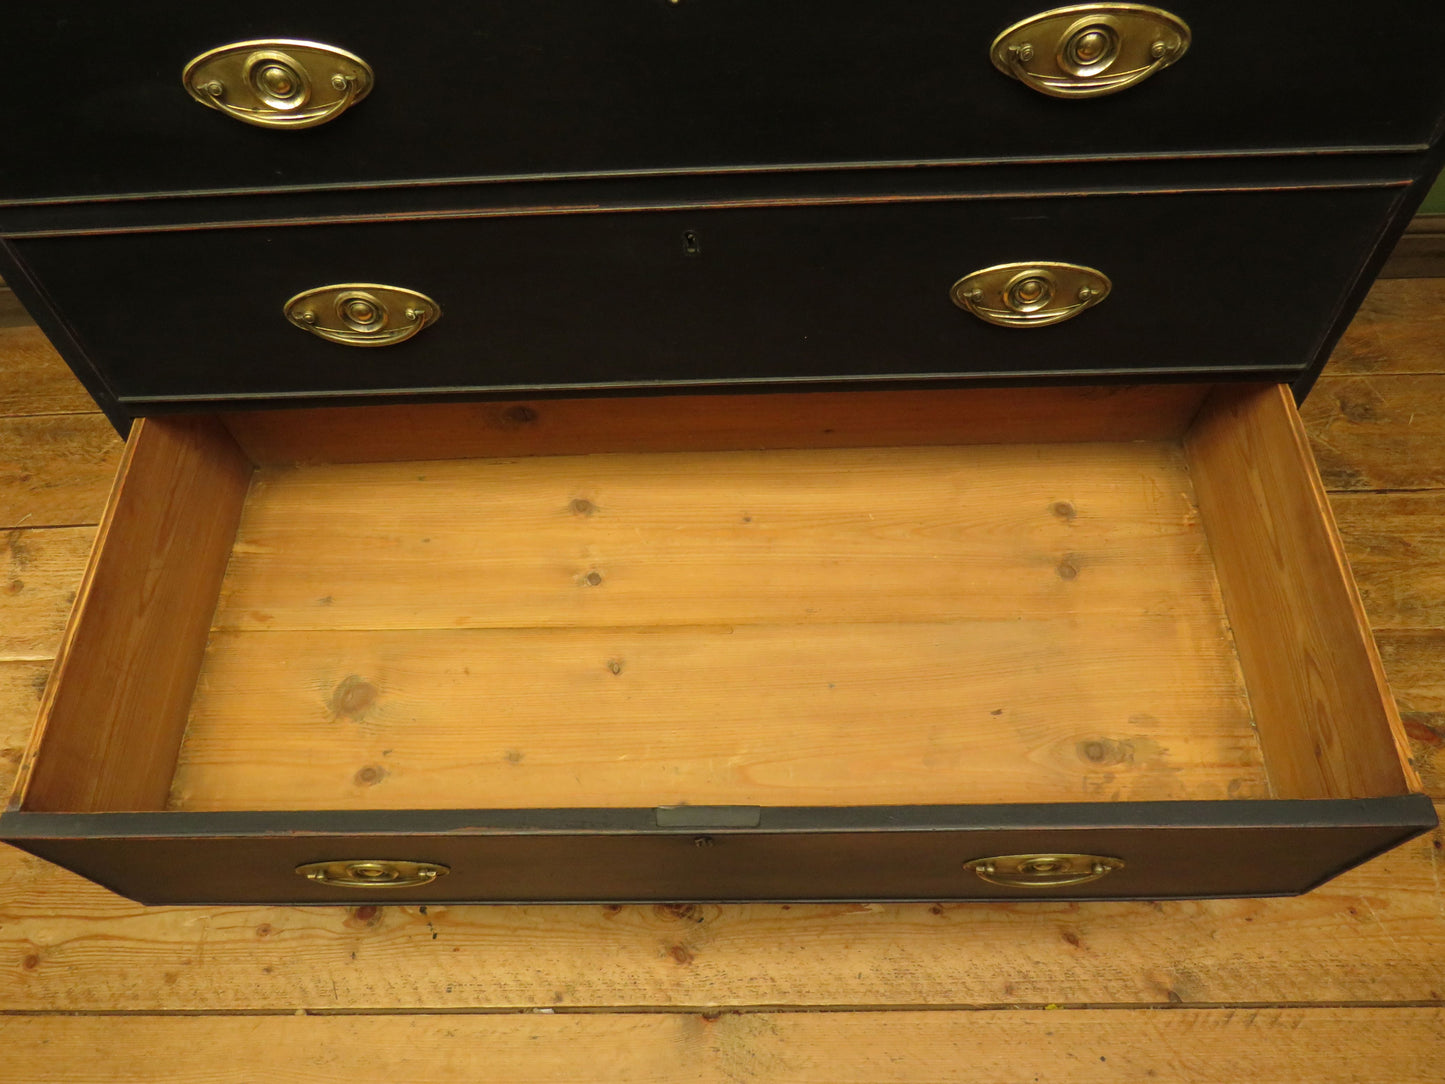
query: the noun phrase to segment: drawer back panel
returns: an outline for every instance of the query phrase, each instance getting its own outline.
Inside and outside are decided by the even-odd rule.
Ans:
[[[364,394],[953,378],[1079,378],[1117,374],[1289,376],[1309,368],[1401,189],[1381,187],[737,208],[634,213],[586,213],[16,239],[11,245],[117,396],[143,413],[145,403]],[[955,305],[949,291],[961,277],[1002,262],[1059,260],[1098,269],[1113,283],[1108,298],[1064,323],[1028,328],[995,327]],[[407,341],[378,350],[323,341],[288,323],[282,307],[300,291],[340,282],[388,283],[423,292],[441,305],[442,319]]]
[[[1173,0],[1165,6],[1193,29],[1190,50],[1173,66],[1122,92],[1086,100],[1061,100],[1036,92],[993,68],[989,46],[1002,30],[1051,6],[1036,0],[974,5],[953,0],[789,6],[766,1],[562,0],[429,4],[419,19],[400,19],[394,4],[356,0],[339,20],[331,9],[271,11],[140,1],[103,9],[74,3],[11,5],[5,16],[10,39],[25,44],[6,59],[12,86],[45,89],[45,108],[13,108],[0,115],[0,199],[347,184],[430,178],[769,167],[778,165],[1281,151],[1309,148],[1422,146],[1432,138],[1445,97],[1445,71],[1430,51],[1445,35],[1445,6],[1407,0],[1379,0],[1366,10],[1342,0],[1298,4]],[[304,131],[276,131],[242,124],[189,98],[181,72],[191,58],[229,42],[275,38],[316,40],[354,52],[376,71],[372,93],[335,120]],[[87,148],[79,169],[75,146]]]

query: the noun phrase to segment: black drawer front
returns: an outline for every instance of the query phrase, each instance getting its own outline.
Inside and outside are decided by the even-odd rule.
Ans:
[[[885,3],[780,4],[773,0],[657,0],[437,3],[403,15],[394,5],[356,0],[341,14],[327,7],[255,15],[245,8],[140,1],[107,7],[72,2],[14,5],[6,13],[9,85],[24,89],[24,104],[0,112],[0,200],[160,191],[217,190],[452,177],[773,166],[783,164],[1127,155],[1420,145],[1432,139],[1445,101],[1445,66],[1434,61],[1433,44],[1445,39],[1445,6],[1430,0],[1380,0],[1366,8],[1341,0],[1296,4],[1281,0],[1172,0],[1164,6],[1190,24],[1194,43],[1175,65],[1118,94],[1089,100],[1057,100],[1027,88],[994,69],[988,54],[995,35],[1017,21],[1061,5],[1035,0],[983,4],[944,0]],[[376,70],[372,94],[335,121],[301,132],[248,127],[190,99],[180,81],[185,63],[212,48],[240,40],[313,39],[355,52]]]
[[[1381,188],[1020,200],[977,200],[533,216],[20,239],[12,243],[92,362],[123,402],[448,392],[920,378],[1087,378],[1105,374],[1288,374],[1308,366],[1400,190]],[[949,289],[958,278],[990,265],[1038,259],[1096,267],[1113,281],[1109,297],[1066,322],[1038,328],[994,327],[954,304]],[[439,322],[399,345],[365,349],[325,341],[287,322],[282,306],[301,290],[343,282],[390,284],[429,294],[444,310]]]
[[[761,817],[780,826],[763,832],[732,829],[658,830],[650,810],[404,811],[353,813],[0,814],[0,833],[8,842],[149,904],[259,904],[707,901],[1161,899],[1297,894],[1436,825],[1430,799],[1414,796],[1348,801],[1165,802],[1071,805],[764,810]],[[964,864],[997,855],[1089,855],[1118,860],[1120,867],[1083,883],[1028,887],[988,882]],[[296,875],[297,866],[351,860],[402,860],[441,864],[451,872],[422,887],[362,888],[318,884]]]

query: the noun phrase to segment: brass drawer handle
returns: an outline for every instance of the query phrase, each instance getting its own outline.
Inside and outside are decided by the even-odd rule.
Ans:
[[[317,287],[293,296],[284,306],[285,317],[297,326],[326,340],[344,345],[370,347],[393,345],[407,340],[442,317],[440,306],[424,294],[401,287],[367,283],[352,283]]]
[[[308,880],[331,887],[354,888],[396,888],[424,886],[449,873],[450,867],[434,863],[393,860],[341,860],[304,864],[297,867],[295,872]]]
[[[323,43],[288,39],[242,41],[215,48],[192,59],[181,73],[184,86],[193,98],[242,122],[262,127],[301,129],[323,124],[338,116],[370,93],[375,77],[370,65],[350,52]]]
[[[1124,868],[1124,862],[1118,858],[1076,854],[1026,854],[981,858],[965,863],[963,868],[970,869],[986,882],[1005,887],[1043,888],[1086,884],[1098,880],[1113,871]]]
[[[1044,95],[1063,98],[1088,98],[1112,94],[1139,83],[1183,57],[1191,42],[1191,29],[1181,18],[1159,8],[1136,4],[1091,3],[1052,9],[1014,24],[996,38],[989,53],[996,68]]]
[[[989,323],[1005,327],[1040,327],[1060,323],[1103,301],[1112,290],[1112,282],[1100,271],[1079,265],[1059,262],[1002,264],[980,270],[958,280],[949,291],[954,303]]]

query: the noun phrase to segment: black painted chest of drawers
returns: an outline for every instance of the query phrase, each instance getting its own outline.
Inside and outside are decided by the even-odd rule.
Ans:
[[[1252,4],[777,4],[733,0],[348,6],[345,16],[231,14],[166,3],[34,5],[6,17],[19,41],[12,78],[53,88],[47,106],[0,115],[3,272],[115,424],[136,429],[2,834],[139,899],[190,901],[486,900],[1144,897],[1293,893],[1432,824],[1285,383],[1304,395],[1440,162],[1445,8],[1424,2]]]

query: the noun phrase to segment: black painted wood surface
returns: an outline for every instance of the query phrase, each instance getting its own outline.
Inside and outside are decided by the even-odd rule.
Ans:
[[[748,386],[913,379],[1092,379],[1112,375],[1289,378],[1310,368],[1403,188],[1364,187],[1027,199],[937,200],[631,213],[583,213],[345,225],[265,227],[11,240],[10,249],[54,306],[59,321],[124,406],[141,413],[155,405],[379,394],[413,395],[672,386]],[[1114,281],[1110,298],[1066,323],[1034,330],[992,327],[954,305],[948,291],[956,279],[983,267],[1018,260],[1059,260],[1097,267]],[[301,290],[339,282],[381,282],[420,290],[441,303],[442,321],[401,345],[364,350],[321,341],[285,321],[281,307]]]
[[[762,809],[757,829],[659,829],[655,809],[238,813],[0,814],[0,838],[146,904],[256,904],[882,900],[1141,899],[1286,895],[1299,893],[1437,824],[1431,800],[1416,795],[1345,801],[1197,801],[1090,804]],[[962,866],[971,859],[1022,853],[1082,853],[1121,858],[1126,866],[1086,886],[1018,889],[990,885]],[[453,872],[423,889],[335,889],[306,881],[294,872],[299,864],[348,858],[438,862]]]
[[[1239,153],[1425,146],[1434,137],[1445,96],[1445,69],[1436,56],[1445,34],[1445,7],[1431,0],[1315,1],[1173,0],[1163,5],[1192,25],[1195,44],[1175,66],[1122,93],[1085,102],[1040,96],[994,69],[987,54],[994,36],[1014,22],[1057,5],[1032,0],[791,3],[768,0],[545,0],[430,3],[412,10],[374,0],[334,8],[201,5],[153,0],[107,5],[60,0],[6,8],[8,107],[0,111],[0,200],[391,182],[430,178],[753,168],[786,164]],[[180,72],[190,58],[221,44],[253,38],[312,38],[357,52],[377,71],[373,93],[339,120],[304,132],[247,127],[191,100],[181,85]]]

